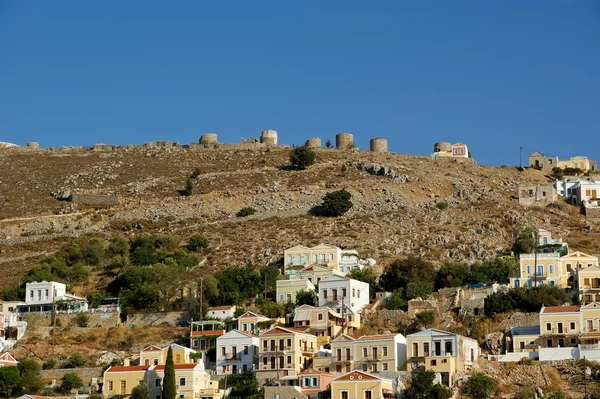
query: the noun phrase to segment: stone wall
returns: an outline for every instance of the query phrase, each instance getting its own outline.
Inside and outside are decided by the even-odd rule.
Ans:
[[[440,314],[440,303],[435,300],[425,300],[418,298],[408,301],[408,313],[410,317],[413,317],[420,313],[428,311],[432,311],[436,314]]]
[[[92,368],[79,368],[59,369],[41,370],[41,374],[43,378],[48,379],[56,380],[56,384],[61,384],[61,380],[64,375],[68,373],[74,373],[78,375],[82,380],[83,384],[89,384],[93,378],[97,378],[99,382],[102,377],[102,367],[94,367]]]
[[[116,326],[120,323],[119,312],[89,312],[87,313],[83,313],[89,316],[88,327],[92,328],[93,327],[108,328]],[[51,314],[36,314],[34,315],[27,315],[23,316],[23,319],[28,322],[29,328],[51,327]],[[57,316],[57,323],[60,319],[60,324],[64,327],[71,325],[76,325],[75,318],[79,316],[79,313],[75,314],[65,314],[59,313]]]
[[[525,206],[546,206],[555,201],[556,199],[556,191],[551,184],[537,185],[520,185],[518,189],[519,200],[519,204]]]

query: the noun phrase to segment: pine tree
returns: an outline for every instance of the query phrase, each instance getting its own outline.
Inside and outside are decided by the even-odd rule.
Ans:
[[[176,399],[176,386],[175,365],[173,359],[173,355],[171,346],[169,348],[165,365],[163,382],[162,399]]]

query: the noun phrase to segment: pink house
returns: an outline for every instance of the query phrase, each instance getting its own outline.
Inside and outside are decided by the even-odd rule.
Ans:
[[[335,377],[334,375],[328,372],[311,369],[302,371],[299,375],[301,392],[306,395],[310,399],[318,399],[318,394],[326,390],[330,383]]]

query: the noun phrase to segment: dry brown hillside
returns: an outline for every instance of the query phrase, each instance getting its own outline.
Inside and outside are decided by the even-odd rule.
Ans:
[[[421,157],[391,154],[377,154],[365,151],[347,152],[325,149],[318,151],[317,164],[304,171],[285,170],[289,149],[280,148],[251,150],[231,147],[217,149],[181,148],[149,150],[140,147],[106,152],[76,149],[71,151],[11,149],[0,149],[0,266],[7,277],[0,282],[0,287],[15,283],[42,256],[49,253],[74,236],[97,234],[107,238],[116,234],[130,235],[145,231],[158,231],[178,234],[185,237],[198,232],[209,236],[208,266],[218,268],[250,260],[260,264],[279,260],[284,248],[301,243],[309,245],[325,241],[344,247],[354,247],[384,264],[394,257],[417,254],[438,264],[450,260],[481,260],[508,253],[518,231],[529,225],[549,228],[570,243],[571,247],[594,253],[600,252],[600,238],[595,222],[586,220],[574,206],[525,209],[515,199],[519,183],[547,181],[543,173],[533,170],[519,172],[514,168],[477,166],[465,163],[437,162]],[[338,218],[313,217],[307,212],[320,202],[326,192],[346,187],[353,195],[354,206],[346,216]],[[121,206],[99,211],[52,198],[51,193],[63,189],[76,193],[119,194]],[[195,194],[188,198],[177,193],[195,168],[199,168],[201,174],[195,181]],[[259,212],[251,217],[239,218],[234,214],[244,206],[253,206]],[[374,175],[365,169],[381,170],[388,175]],[[437,202],[448,202],[448,209],[437,209]]]

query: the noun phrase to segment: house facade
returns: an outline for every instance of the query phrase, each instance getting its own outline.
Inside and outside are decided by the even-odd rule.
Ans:
[[[17,366],[18,362],[11,354],[7,352],[2,352],[4,353],[0,353],[0,367]]]
[[[216,365],[216,371],[218,375],[235,374],[249,372],[253,372],[258,363],[259,347],[259,338],[251,333],[237,330],[232,330],[217,338]]]
[[[247,311],[242,315],[237,318],[237,330],[245,332],[249,332],[257,336],[261,331],[267,330],[273,322],[270,318],[250,311]]]
[[[296,293],[300,291],[314,291],[315,287],[312,282],[306,279],[292,279],[288,280],[276,280],[276,303],[296,303]]]
[[[354,370],[360,370],[364,372],[375,373],[381,372],[396,371],[406,362],[407,354],[407,342],[405,337],[401,334],[393,334],[367,335],[358,337],[347,334],[344,334],[333,340],[331,346],[332,353],[331,366],[331,370],[335,372],[346,372]]]
[[[318,345],[321,346],[330,343],[332,339],[337,337],[343,333],[353,334],[361,325],[360,314],[347,313],[343,316],[327,306],[315,307],[308,305],[302,305],[295,308],[293,321],[295,328],[307,332],[316,336]]]
[[[348,312],[353,313],[360,313],[365,306],[369,304],[369,284],[343,276],[335,275],[330,276],[321,280],[319,284],[319,306],[326,306],[336,310],[339,313],[343,314]]]
[[[395,398],[396,394],[393,389],[391,380],[378,377],[378,376],[360,371],[352,371],[338,377],[331,381],[331,399],[388,399]]]
[[[235,304],[230,306],[224,306],[210,307],[207,313],[207,317],[223,320],[234,317],[236,309]]]
[[[337,270],[332,269],[325,266],[317,265],[311,265],[307,266],[296,274],[288,276],[291,279],[305,279],[309,281],[314,285],[318,285],[321,279],[328,277],[333,274],[340,275],[344,275]]]
[[[266,373],[277,378],[290,375],[297,375],[306,368],[309,362],[314,356],[317,350],[317,342],[315,336],[292,328],[286,328],[277,326],[260,334],[259,353],[259,366],[256,371],[257,374]]]
[[[18,314],[31,313],[51,313],[54,305],[57,312],[62,313],[84,312],[88,311],[88,303],[86,299],[72,295],[66,293],[66,284],[50,281],[26,283],[26,290],[25,304],[17,306],[16,310]]]
[[[319,393],[326,391],[332,380],[335,379],[335,375],[327,372],[311,369],[302,371],[299,375],[300,381],[300,391],[310,399],[319,399]]]
[[[312,265],[320,265],[339,272],[345,275],[353,268],[357,267],[361,268],[371,263],[374,264],[375,261],[371,259],[367,260],[361,260],[356,249],[344,249],[325,243],[312,247],[300,245],[289,248],[284,251],[284,273],[290,275],[296,275],[306,267]]]
[[[409,371],[422,367],[435,373],[440,375],[442,383],[447,386],[451,386],[455,383],[457,371],[463,372],[469,370],[477,365],[480,354],[480,349],[477,341],[457,334],[435,329],[429,329],[418,333],[407,335],[407,342],[408,358],[406,364]]]
[[[556,201],[557,195],[553,184],[549,183],[550,184],[535,184],[519,185],[518,190],[518,196],[519,204],[523,206],[546,206]]]

